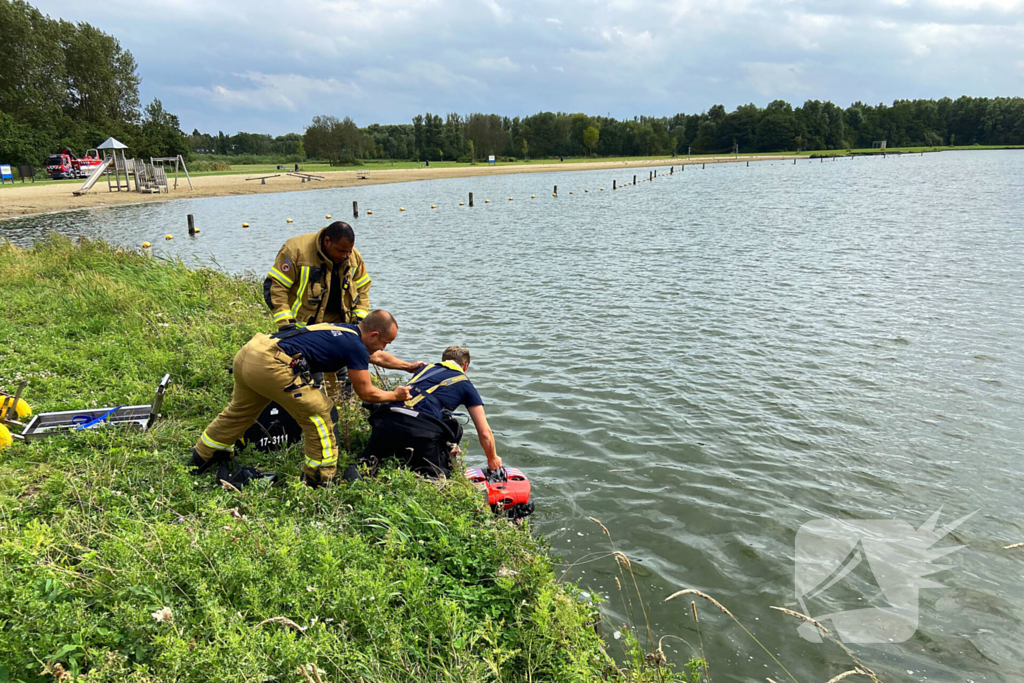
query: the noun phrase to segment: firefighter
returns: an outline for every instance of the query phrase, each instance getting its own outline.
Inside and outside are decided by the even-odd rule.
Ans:
[[[339,413],[317,380],[317,373],[333,372],[347,366],[355,393],[365,402],[378,403],[409,400],[409,388],[400,386],[393,391],[384,391],[373,386],[368,369],[369,362],[391,369],[408,369],[404,363],[383,350],[397,335],[398,327],[391,313],[376,309],[356,325],[337,323],[321,323],[290,329],[270,335],[258,334],[237,353],[233,362],[234,385],[231,402],[204,431],[194,448],[191,464],[196,475],[232,457],[232,446],[256,420],[271,400],[282,406],[303,429],[305,452],[302,474],[303,481],[312,486],[331,483],[337,470],[338,449],[334,428]]]
[[[487,459],[488,468],[494,471],[502,467],[502,461],[496,452],[493,434],[488,424],[481,397],[467,375],[470,358],[469,349],[451,345],[443,352],[441,363],[427,366],[409,381],[410,398],[375,407],[370,416],[372,434],[357,464],[350,465],[343,474],[348,482],[360,479],[359,464],[375,473],[379,462],[391,459],[425,476],[448,476],[451,472],[451,457],[457,453],[462,436],[462,427],[451,413],[461,405],[466,407],[477,431],[479,441]]]
[[[365,317],[370,309],[369,293],[371,281],[359,251],[354,248],[355,233],[348,223],[337,221],[315,233],[300,235],[287,240],[278,255],[264,282],[264,297],[279,331],[298,325],[326,322],[357,323]]]
[[[360,253],[354,247],[355,236],[352,227],[345,222],[337,221],[315,233],[306,234],[289,239],[281,249],[264,283],[264,297],[273,314],[273,320],[280,331],[323,322],[357,323],[364,318],[369,310],[369,293],[371,282]],[[337,402],[341,400],[338,379],[334,373],[326,373],[325,378],[328,395]],[[426,365],[420,362],[406,364],[412,373]],[[350,394],[350,384],[345,380],[343,391]]]

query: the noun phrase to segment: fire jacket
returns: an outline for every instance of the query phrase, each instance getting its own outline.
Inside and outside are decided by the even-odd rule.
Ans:
[[[371,282],[360,253],[354,249],[346,262],[335,264],[321,251],[322,231],[293,237],[285,242],[264,282],[264,297],[273,314],[273,319],[278,328],[294,323],[311,324],[326,322],[359,323],[370,310],[369,293]],[[329,300],[333,268],[343,269],[340,274],[342,312],[339,320],[337,313],[325,311]]]

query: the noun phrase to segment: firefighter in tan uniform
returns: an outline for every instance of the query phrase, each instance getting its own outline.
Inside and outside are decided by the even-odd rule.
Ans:
[[[273,319],[280,332],[322,322],[338,323],[357,323],[365,317],[370,309],[369,294],[371,281],[360,253],[354,247],[355,233],[349,224],[338,220],[317,232],[298,236],[287,240],[278,255],[264,282],[264,297],[273,314]],[[330,372],[324,376],[328,394],[335,401],[341,401],[336,373]],[[403,363],[403,368],[413,373],[426,365],[421,362]]]
[[[395,319],[386,311],[379,310],[371,312],[357,325],[337,323],[320,323],[288,330],[271,335],[258,334],[237,353],[233,362],[234,386],[230,403],[204,431],[194,447],[191,464],[196,475],[232,457],[232,446],[257,419],[271,400],[282,406],[303,429],[305,457],[302,468],[303,480],[313,486],[330,483],[337,472],[338,449],[334,427],[338,413],[325,391],[315,382],[314,375],[348,368],[354,391],[363,401],[374,403],[409,400],[411,394],[406,386],[386,392],[373,386],[368,369],[369,362],[391,369],[406,369],[407,364],[384,352],[384,348],[396,338],[398,329]]]
[[[287,240],[278,255],[264,282],[264,297],[273,314],[273,320],[279,329],[325,322],[357,323],[365,317],[370,309],[369,293],[371,281],[360,253],[354,247],[354,232],[348,223],[337,221],[315,233],[300,235]]]

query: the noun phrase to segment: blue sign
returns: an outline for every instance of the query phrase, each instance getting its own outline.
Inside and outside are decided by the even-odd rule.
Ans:
[[[0,165],[0,184],[8,179],[12,180],[13,184],[13,177],[10,165],[2,164],[4,165]]]

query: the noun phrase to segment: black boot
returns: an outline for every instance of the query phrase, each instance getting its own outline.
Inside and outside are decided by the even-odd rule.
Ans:
[[[227,451],[215,451],[214,455],[208,460],[203,459],[194,447],[192,453],[192,457],[189,464],[192,468],[190,473],[195,476],[201,475],[220,463],[229,461],[231,457],[231,453]]]
[[[351,483],[358,481],[362,478],[356,463],[353,463],[348,466],[344,472],[343,476],[346,482]]]

